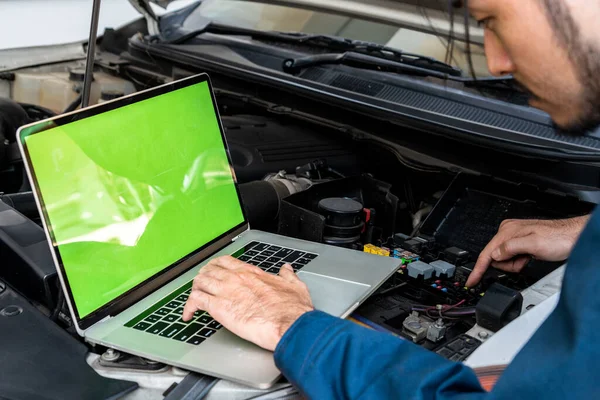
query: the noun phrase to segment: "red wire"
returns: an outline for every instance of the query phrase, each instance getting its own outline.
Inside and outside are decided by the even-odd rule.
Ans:
[[[449,310],[457,307],[463,304],[466,300],[464,299],[454,305],[443,305],[441,310],[439,311],[445,312]],[[428,307],[425,311],[437,310],[437,306],[431,306],[433,307]]]

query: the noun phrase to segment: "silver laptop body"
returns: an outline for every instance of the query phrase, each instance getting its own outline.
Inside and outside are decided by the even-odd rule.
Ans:
[[[69,124],[80,123],[101,115],[112,117],[115,111],[122,113],[132,105],[201,85],[210,97],[213,116],[217,122],[230,170],[233,170],[211,84],[207,74],[200,74],[95,106],[22,127],[18,131],[19,145],[40,213],[67,303],[78,333],[88,341],[171,365],[259,388],[267,388],[273,385],[281,375],[274,362],[273,354],[232,334],[207,315],[199,312],[193,321],[195,328],[181,327],[182,321],[177,317],[190,283],[200,268],[213,258],[225,255],[239,256],[246,251],[262,261],[276,255],[302,254],[293,264],[299,267],[297,274],[308,286],[315,308],[337,317],[346,317],[400,267],[400,261],[393,258],[370,255],[362,252],[295,239],[250,229],[244,214],[239,224],[206,243],[198,243],[197,249],[180,254],[177,260],[141,282],[83,315],[73,294],[83,286],[66,272],[64,258],[69,253],[65,249],[73,242],[57,240],[59,232],[50,217],[54,211],[44,201],[47,194],[40,183],[43,175],[70,188],[68,175],[55,177],[37,167],[32,155],[38,142],[27,139],[44,132],[49,133],[52,128],[67,126],[74,132]],[[90,281],[102,278],[100,268],[90,268],[86,273]],[[53,158],[50,162],[59,163],[66,155],[55,149],[47,148]],[[160,334],[148,333],[152,327],[155,331],[167,324]],[[136,276],[125,276],[124,281],[135,280]],[[243,213],[238,191],[237,204]],[[66,199],[78,193],[64,193]],[[101,252],[95,252],[94,257],[104,257]],[[173,140],[178,140],[177,132],[173,132]],[[45,143],[51,147],[53,140]],[[186,118],[176,115],[172,118]],[[233,185],[237,185],[233,176]]]

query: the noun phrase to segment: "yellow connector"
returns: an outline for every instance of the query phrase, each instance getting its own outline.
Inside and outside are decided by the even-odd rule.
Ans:
[[[390,250],[386,248],[383,248],[375,246],[371,244],[365,244],[363,248],[363,252],[382,256],[386,256],[386,257],[390,255]]]
[[[377,254],[375,253],[374,252],[375,248],[376,247],[371,244],[365,244],[363,248],[363,252],[373,254]]]

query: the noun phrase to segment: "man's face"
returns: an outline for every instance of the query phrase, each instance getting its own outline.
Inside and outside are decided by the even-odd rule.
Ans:
[[[592,128],[600,124],[600,33],[596,30],[600,19],[600,0],[468,0],[469,9],[474,18],[485,25],[485,48],[490,72],[495,75],[512,74],[532,95],[531,105],[548,113],[559,127],[568,130],[579,130]]]

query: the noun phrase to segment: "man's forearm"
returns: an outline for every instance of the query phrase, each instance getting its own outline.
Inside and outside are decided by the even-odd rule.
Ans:
[[[339,319],[318,311],[314,311],[305,314],[287,331],[276,349],[275,358],[277,365],[287,378],[310,399],[410,399],[483,399],[486,395],[472,370],[459,363],[450,362],[405,340],[361,327],[351,322]]]

